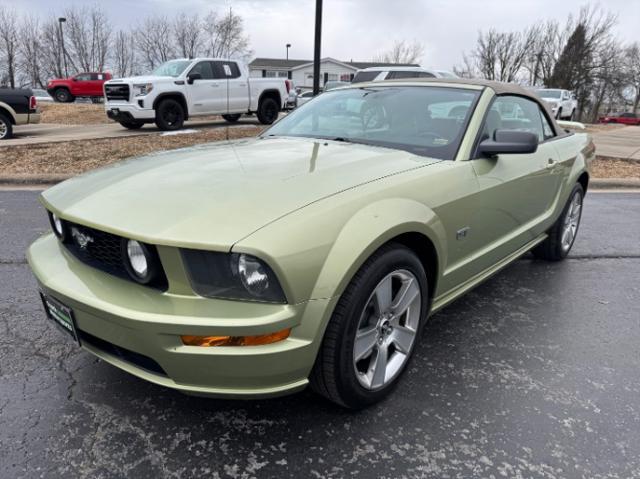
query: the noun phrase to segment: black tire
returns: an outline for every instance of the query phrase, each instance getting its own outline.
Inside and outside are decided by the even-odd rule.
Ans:
[[[562,110],[561,106],[558,110],[557,114],[556,115],[556,119],[558,120],[562,120]]]
[[[541,243],[532,250],[532,252],[536,258],[548,261],[561,261],[568,255],[575,241],[579,228],[581,218],[584,195],[584,190],[581,184],[577,183],[574,187],[561,214],[548,232],[548,237]],[[569,245],[563,243],[563,235],[565,232],[565,224],[569,216],[572,212],[572,205],[577,194],[579,195],[580,207],[577,217],[577,224]]]
[[[351,409],[361,409],[384,399],[394,388],[409,364],[425,322],[429,305],[427,279],[423,265],[413,251],[400,244],[390,244],[381,248],[366,261],[356,274],[342,295],[327,326],[310,378],[311,387],[317,393],[338,404]],[[401,368],[386,385],[376,389],[368,389],[363,386],[357,376],[354,348],[356,332],[363,314],[370,303],[373,292],[384,277],[397,270],[408,270],[417,280],[421,296],[418,327],[409,353]]]
[[[9,139],[13,137],[13,126],[9,118],[5,114],[0,113],[0,140],[4,140]]]
[[[73,102],[75,98],[71,94],[68,89],[64,88],[59,88],[54,91],[54,99],[58,102],[62,103],[66,103]]]
[[[271,124],[277,120],[280,108],[277,101],[272,97],[266,97],[260,102],[257,113],[258,120],[263,124],[267,125]]]
[[[222,118],[228,122],[231,123],[235,123],[241,118],[241,114],[224,114],[226,115],[222,115]]]
[[[125,128],[132,130],[137,130],[143,127],[144,123],[143,122],[139,122],[133,121],[129,122],[121,121],[119,124]]]
[[[185,120],[185,112],[183,106],[176,100],[169,98],[160,101],[156,108],[155,123],[160,130],[167,131],[172,131],[181,129]]]
[[[574,108],[571,112],[571,113],[568,118],[568,121],[574,121],[575,115],[575,110]]]

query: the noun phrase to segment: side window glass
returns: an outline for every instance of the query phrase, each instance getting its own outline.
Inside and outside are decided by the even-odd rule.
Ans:
[[[77,81],[88,81],[91,79],[91,75],[89,74],[80,74],[75,77]]]
[[[486,117],[483,132],[482,139],[490,138],[494,138],[495,130],[499,129],[506,130],[527,131],[536,134],[541,142],[545,139],[542,118],[538,104],[526,98],[515,96],[500,96],[493,103]]]
[[[540,107],[538,107],[539,112],[542,123],[543,130],[544,140],[547,140],[554,137],[555,135],[551,126],[546,116]]]
[[[210,62],[200,62],[193,67],[190,73],[199,73],[203,80],[207,80],[214,79],[214,77]]]
[[[213,70],[213,78],[216,79],[224,79],[228,78],[228,77],[223,66],[224,62],[218,61],[212,61],[214,62],[209,62]]]

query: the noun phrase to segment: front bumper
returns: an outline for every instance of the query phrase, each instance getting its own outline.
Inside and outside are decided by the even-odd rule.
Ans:
[[[118,102],[105,102],[105,110],[109,118],[116,121],[134,121],[153,122],[155,119],[155,109],[144,108],[137,104]]]
[[[171,293],[171,287],[163,293],[99,271],[78,261],[51,233],[34,242],[29,249],[27,258],[42,291],[73,309],[78,331],[99,341],[84,341],[82,347],[110,363],[140,378],[194,395],[252,398],[282,395],[304,389],[318,349],[318,342],[303,336],[315,328],[307,325],[319,323],[329,304],[329,300],[318,300],[292,305],[279,305],[208,299],[193,295]],[[278,331],[288,327],[293,329],[288,339],[268,345],[237,347],[199,347],[182,345],[180,335],[252,335]],[[113,348],[104,347],[105,343],[151,359],[161,367],[160,373],[128,360],[127,355],[115,354]]]

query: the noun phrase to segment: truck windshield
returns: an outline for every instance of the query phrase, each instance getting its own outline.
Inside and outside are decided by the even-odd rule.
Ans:
[[[405,150],[417,155],[447,160],[453,160],[464,135],[472,112],[479,96],[478,90],[449,87],[427,86],[415,87],[381,86],[353,88],[325,92],[294,111],[265,132],[262,137],[279,136],[315,138],[385,147]]]
[[[187,67],[193,62],[189,60],[173,60],[164,63],[152,72],[152,76],[164,76],[177,77],[182,74]]]
[[[556,90],[542,89],[537,91],[538,95],[543,98],[557,98],[557,99],[561,98],[561,90]]]

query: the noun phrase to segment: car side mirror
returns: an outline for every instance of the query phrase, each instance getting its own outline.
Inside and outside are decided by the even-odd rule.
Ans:
[[[513,130],[503,130],[499,129],[495,131],[493,140],[490,138],[483,141],[478,145],[478,154],[491,157],[501,154],[528,154],[537,152],[538,142],[538,137],[535,133]]]
[[[200,80],[202,79],[202,75],[199,73],[189,73],[187,77],[187,83],[189,84],[193,84],[195,80]]]

